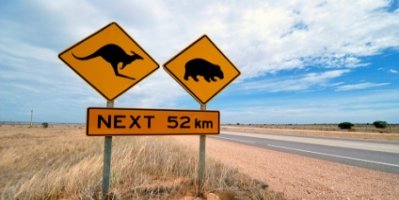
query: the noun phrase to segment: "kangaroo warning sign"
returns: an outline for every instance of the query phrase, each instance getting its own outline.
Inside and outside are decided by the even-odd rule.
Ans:
[[[129,89],[154,71],[160,67],[151,56],[144,51],[119,25],[113,22],[100,30],[59,54],[59,58],[69,66],[74,71],[99,92],[102,96],[111,101]]]
[[[88,108],[87,113],[87,130],[86,132],[88,136],[121,135],[187,135],[194,134],[198,135],[209,134],[220,134],[220,119],[219,111],[180,110],[152,109],[145,109],[109,108]]]
[[[205,34],[196,41],[183,50],[164,65],[164,69],[181,85],[198,101],[203,104],[205,104],[228,85],[241,73]]]

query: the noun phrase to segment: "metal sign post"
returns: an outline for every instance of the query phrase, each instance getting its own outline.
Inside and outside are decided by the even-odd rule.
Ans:
[[[112,143],[112,136],[105,136],[104,139],[104,152],[103,171],[103,180],[102,187],[103,199],[108,199],[109,197],[109,193],[110,173],[111,163]],[[107,108],[113,108],[114,106],[114,102],[112,101],[107,101]]]
[[[33,117],[33,109],[31,109],[31,113],[30,122],[30,127],[32,127],[33,121],[32,123]]]
[[[204,184],[205,178],[205,153],[206,139],[206,135],[200,135],[199,151],[199,155],[198,176],[198,180],[199,190],[201,190]],[[201,106],[201,110],[204,111],[206,110],[206,104],[200,104]]]

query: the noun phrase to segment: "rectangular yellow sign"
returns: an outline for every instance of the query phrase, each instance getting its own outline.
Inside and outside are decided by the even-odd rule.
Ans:
[[[120,135],[190,135],[213,134],[220,134],[220,116],[219,111],[182,110],[150,109],[138,109],[116,108],[88,108],[87,113],[86,135],[91,136]]]

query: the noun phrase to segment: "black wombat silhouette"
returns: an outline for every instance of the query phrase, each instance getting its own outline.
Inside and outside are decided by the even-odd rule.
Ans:
[[[222,79],[224,78],[224,75],[219,65],[216,65],[209,62],[203,59],[199,58],[196,58],[189,61],[185,64],[185,72],[184,79],[187,81],[191,76],[195,81],[199,81],[197,77],[199,74],[199,76],[203,76],[206,81],[208,82],[212,81],[216,81],[215,77]]]
[[[138,59],[143,59],[141,56],[132,51],[133,55],[128,55],[122,48],[115,44],[108,44],[104,46],[103,46],[93,53],[92,54],[85,57],[78,57],[73,54],[72,54],[76,59],[83,60],[87,60],[98,57],[101,57],[111,65],[114,71],[115,75],[120,77],[127,78],[132,80],[136,80],[135,79],[119,73],[118,68],[118,64],[122,62],[122,65],[120,69],[124,69],[127,65]]]

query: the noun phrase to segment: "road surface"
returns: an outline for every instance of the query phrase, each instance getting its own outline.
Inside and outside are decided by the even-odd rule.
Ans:
[[[220,139],[274,150],[301,155],[350,165],[392,173],[399,174],[399,142],[382,142],[347,139],[336,139],[311,137],[274,135],[247,133],[231,132],[223,131],[220,135],[211,137],[213,138]]]

